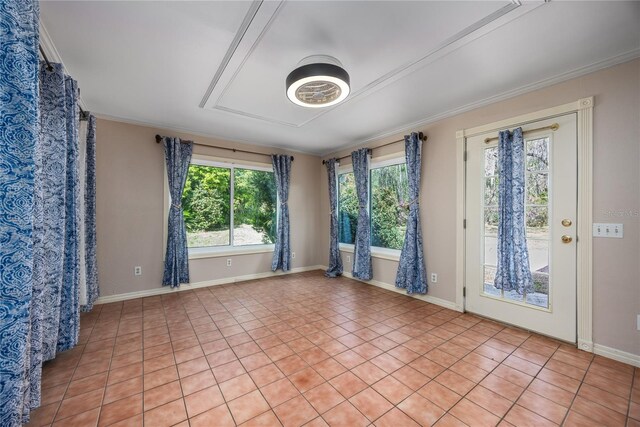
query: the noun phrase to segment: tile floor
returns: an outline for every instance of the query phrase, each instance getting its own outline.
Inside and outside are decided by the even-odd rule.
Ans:
[[[640,426],[640,369],[586,353],[552,340],[466,314],[462,314],[349,279],[327,279],[316,271],[96,306],[92,313],[82,315],[81,344],[44,365],[42,406],[33,413],[30,425],[99,426],[232,426],[408,426],[425,425],[452,426],[475,425],[533,426],[562,425],[579,426]]]

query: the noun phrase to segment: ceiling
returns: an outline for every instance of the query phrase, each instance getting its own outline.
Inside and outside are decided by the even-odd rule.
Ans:
[[[640,2],[530,2],[484,1],[235,1],[224,2],[106,1],[45,1],[41,3],[42,43],[50,58],[62,61],[70,74],[79,81],[83,106],[100,116],[255,144],[320,154],[413,129],[447,116],[640,56]],[[317,53],[337,57],[351,76],[352,93],[344,103],[324,109],[309,109],[292,104],[285,95],[285,78],[301,59]]]

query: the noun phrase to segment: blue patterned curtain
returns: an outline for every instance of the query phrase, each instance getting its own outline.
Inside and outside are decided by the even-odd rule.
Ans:
[[[290,182],[291,162],[291,156],[287,155],[272,155],[272,162],[276,183],[276,187],[280,208],[278,211],[276,239],[275,247],[272,262],[272,271],[279,269],[285,271],[289,271],[291,262],[290,243],[290,231],[289,220],[288,199]]]
[[[63,285],[60,300],[60,318],[58,328],[58,339],[56,351],[61,352],[69,349],[75,346],[78,340],[80,319],[79,314],[80,248],[80,198],[78,137],[79,113],[77,105],[78,90],[76,81],[68,76],[64,76],[65,88],[65,111],[67,151],[66,160],[67,171],[66,175],[65,202],[65,232]],[[43,97],[41,92],[41,102]]]
[[[369,189],[369,170],[368,166],[369,158],[369,149],[363,148],[356,151],[352,152],[352,161],[356,190],[359,206],[354,252],[354,258],[352,270],[353,277],[364,280],[370,280],[372,277],[372,270],[370,244],[370,223],[368,211]]]
[[[515,290],[520,293],[532,291],[533,282],[530,268],[526,237],[525,218],[525,155],[524,142],[521,128],[517,128],[512,133],[507,130],[499,132],[498,158],[499,178],[499,214],[497,252],[497,270],[495,280],[495,287],[507,291]]]
[[[64,73],[61,64],[53,64],[50,72],[43,63],[40,70],[40,136],[36,149],[36,182],[34,232],[34,297],[40,291],[45,309],[42,319],[43,332],[41,357],[43,361],[53,359],[57,352],[72,348],[77,343],[79,330],[79,238],[80,192],[78,174],[78,130],[77,83]],[[33,359],[40,355],[40,351],[34,349]]]
[[[421,160],[422,142],[417,133],[405,136],[405,150],[409,197],[409,212],[407,220],[407,226],[395,283],[396,287],[406,289],[408,294],[420,293],[425,294],[428,289],[423,249],[423,243],[420,220],[419,197],[421,174]]]
[[[182,141],[178,138],[164,137],[165,158],[171,203],[168,219],[168,234],[163,279],[163,286],[179,287],[180,283],[189,283],[189,274],[188,255],[186,231],[181,203],[183,190],[185,185],[193,149],[193,143],[189,141]]]
[[[84,239],[85,267],[87,298],[86,304],[81,307],[81,311],[90,311],[99,296],[98,275],[96,249],[97,245],[96,240],[96,121],[94,115],[89,115],[87,125],[85,165],[84,211]]]
[[[327,169],[330,207],[330,240],[329,263],[325,276],[330,277],[336,277],[342,275],[343,271],[343,266],[341,256],[339,249],[337,205],[337,181],[336,168],[337,160],[334,158],[324,161]]]
[[[18,426],[27,422],[30,409],[39,403],[29,400],[32,393],[29,385],[32,326],[31,316],[38,316],[40,306],[32,308],[33,238],[34,151],[38,136],[38,74],[39,12],[38,1],[1,1],[0,4],[0,106],[0,272],[0,366],[0,426]]]

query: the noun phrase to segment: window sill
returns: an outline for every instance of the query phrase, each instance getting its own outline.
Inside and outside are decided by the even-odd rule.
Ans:
[[[232,248],[228,247],[216,248],[209,247],[203,248],[194,248],[188,250],[188,259],[199,259],[220,257],[238,255],[248,255],[253,254],[273,252],[275,247],[274,243],[269,245],[250,245],[242,247],[236,247]]]
[[[371,257],[382,259],[394,261],[399,261],[401,253],[400,250],[389,249],[376,247],[371,247]],[[351,253],[355,252],[354,251],[354,245],[339,243],[339,250]]]

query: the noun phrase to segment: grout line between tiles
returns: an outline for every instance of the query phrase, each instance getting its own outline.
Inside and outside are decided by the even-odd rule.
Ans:
[[[369,420],[364,413],[347,398],[317,416],[324,420],[323,415],[347,401],[371,424],[399,406],[404,401],[418,392],[421,388],[434,381],[446,388],[450,388],[435,379],[447,371],[460,375],[474,384],[452,406],[445,410],[438,420],[447,415],[454,416],[450,411],[480,385],[482,381],[503,365],[520,373],[528,375],[531,379],[510,405],[508,410],[499,418],[501,423],[536,379],[546,382],[538,377],[544,368],[560,375],[566,374],[547,367],[552,360],[572,367],[566,356],[578,357],[564,349],[564,345],[552,339],[556,347],[550,355],[538,353],[529,346],[523,347],[531,338],[537,338],[537,334],[523,331],[526,335],[520,334],[518,329],[467,314],[455,313],[455,316],[447,310],[424,302],[417,304],[412,301],[405,301],[403,295],[392,296],[381,302],[381,296],[387,297],[387,291],[381,290],[374,292],[360,292],[363,285],[358,282],[351,283],[350,279],[341,278],[341,284],[349,284],[343,291],[338,290],[335,294],[319,296],[321,302],[308,302],[304,299],[311,293],[306,291],[302,297],[298,295],[291,296],[286,293],[296,287],[296,283],[309,279],[314,280],[320,277],[306,273],[286,279],[267,281],[270,287],[260,288],[252,296],[247,290],[247,286],[241,287],[235,285],[219,286],[214,289],[206,288],[185,292],[178,295],[151,297],[140,300],[139,307],[141,325],[140,338],[142,345],[142,415],[143,421],[145,416],[144,398],[145,388],[144,371],[146,330],[165,326],[172,354],[173,365],[178,373],[178,378],[183,406],[187,419],[191,419],[187,410],[184,391],[176,357],[176,343],[195,337],[202,356],[182,361],[181,365],[204,356],[224,403],[218,406],[225,405],[235,423],[235,418],[228,405],[232,401],[246,395],[245,393],[228,401],[220,389],[220,383],[216,377],[204,351],[199,335],[213,332],[203,325],[213,325],[218,332],[225,328],[239,326],[240,332],[225,336],[221,332],[219,337],[211,342],[223,339],[227,346],[243,369],[252,382],[255,388],[248,393],[258,390],[263,399],[268,402],[261,389],[274,382],[273,381],[258,387],[250,373],[265,366],[248,371],[241,361],[239,346],[252,343],[259,348],[258,352],[243,355],[247,357],[256,354],[266,355],[270,364],[280,371],[280,368],[257,341],[262,338],[277,337],[282,333],[294,331],[303,338],[314,328],[314,333],[318,331],[323,332],[331,328],[340,327],[346,331],[346,335],[336,336],[329,334],[330,339],[324,342],[340,342],[339,337],[351,334],[381,350],[380,355],[387,355],[396,359],[390,352],[401,347],[414,351],[419,356],[405,364],[406,358],[398,359],[403,364],[390,372],[385,369],[385,376],[370,385],[366,380],[367,389],[395,374],[423,356],[444,369],[433,377],[424,375],[429,380],[415,391],[411,385],[411,393],[397,404],[390,402],[391,408],[374,420]],[[421,310],[421,314],[432,319],[428,329],[420,329],[420,333],[415,335],[405,334],[409,339],[400,343],[393,339],[394,347],[384,350],[371,342],[376,339],[395,332],[405,333],[404,329],[413,323],[402,318],[403,314],[410,313],[416,310]],[[326,383],[333,387],[318,371],[314,366],[325,360],[334,360],[341,365],[335,357],[345,352],[350,351],[362,344],[350,344],[340,353],[330,354],[328,358],[316,363],[311,364],[301,355],[311,349],[322,349],[315,341],[311,341],[312,347],[304,348],[296,345],[297,351],[290,347],[291,342],[301,338],[298,337],[281,342],[296,356],[305,361],[305,367],[283,377],[289,381],[296,373],[308,368],[323,379],[321,383],[304,392],[306,393]],[[102,312],[104,307],[100,305],[100,311],[96,314],[89,334],[83,342],[83,348],[60,400],[52,421],[57,417],[67,392],[92,336],[98,332],[99,323],[112,323],[116,311]],[[122,316],[133,312],[122,313],[125,309],[124,303],[120,303],[120,311],[110,359],[107,370],[107,379],[102,392],[101,404],[104,403],[108,381],[114,357],[115,349],[121,329],[125,324]],[[594,364],[595,358],[592,354],[589,362],[582,375],[577,389],[572,394],[571,402],[564,415],[562,423],[566,422],[574,402],[584,383],[586,375]],[[462,361],[486,374],[477,382],[466,375],[476,378],[473,372],[462,374],[450,369]],[[472,353],[495,362],[495,366],[491,370],[463,360]],[[526,363],[535,365],[538,369],[534,376],[524,371],[527,366],[514,367],[503,362],[512,357],[517,357]],[[500,361],[475,351],[483,345],[507,355]],[[519,353],[515,354],[521,348],[546,358],[544,364],[540,365]],[[451,358],[454,362],[447,361],[445,366],[440,365],[444,360],[437,361],[425,355],[437,349]],[[425,352],[405,347],[406,343],[416,339],[425,343],[430,348]],[[629,419],[631,407],[631,398],[636,381],[634,367],[625,419]],[[243,333],[248,336],[249,341],[231,347],[232,337]],[[375,338],[363,338],[356,333],[365,329],[377,333]],[[392,323],[391,330],[382,333],[370,328],[377,325],[387,325]],[[424,341],[418,338],[428,333],[438,338],[437,343]],[[268,410],[252,416],[251,420],[268,412],[272,412],[280,422],[284,421],[275,412],[270,404]],[[366,356],[364,361],[350,368],[344,367],[346,372],[350,372],[355,375],[354,369],[366,362],[370,362],[373,358]],[[284,404],[300,395],[315,409],[305,394],[296,388],[299,394],[284,402],[280,402],[276,407]],[[145,328],[145,317],[149,320],[156,319],[163,324]],[[379,311],[373,314],[364,306],[368,302],[372,302]],[[333,326],[313,326],[316,322],[329,321]],[[505,347],[491,341],[496,340],[509,345],[510,351],[505,351]],[[250,332],[264,328],[266,335]],[[263,284],[265,280],[249,282],[252,286],[258,283]],[[480,408],[496,416],[484,406],[477,404]],[[566,355],[561,359],[553,358],[562,353]],[[195,321],[207,316],[207,322]],[[194,345],[177,351],[182,351],[197,347]],[[508,379],[498,376],[503,380],[519,386]],[[548,398],[531,390],[537,397]],[[98,420],[102,414],[102,404],[99,409]],[[538,416],[548,419],[532,410],[527,409]],[[276,285],[284,284],[282,292]],[[199,326],[205,332],[195,332]],[[99,322],[104,314],[106,322]],[[448,343],[452,344],[446,348],[441,348]],[[320,310],[314,307],[320,303]],[[422,309],[431,307],[431,311]],[[262,326],[257,326],[256,320]],[[512,360],[520,363],[519,359]],[[475,339],[474,334],[480,337]]]

